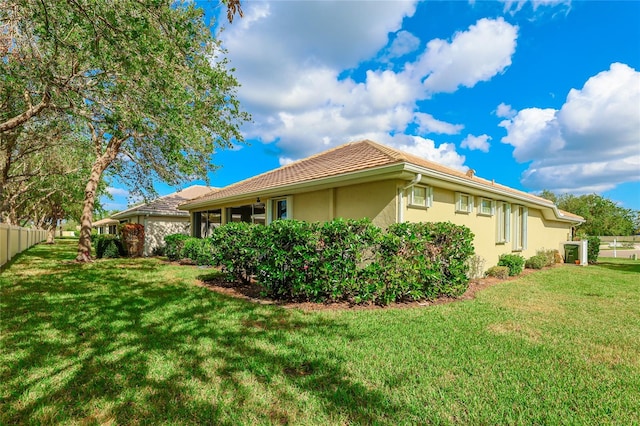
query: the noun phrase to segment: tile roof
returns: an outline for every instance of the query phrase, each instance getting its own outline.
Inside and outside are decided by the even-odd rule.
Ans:
[[[98,227],[102,226],[109,225],[119,224],[119,221],[114,219],[109,218],[106,218],[99,220],[92,223],[93,228],[94,227]]]
[[[193,185],[182,190],[159,198],[148,203],[133,207],[113,215],[112,218],[124,218],[130,216],[143,215],[178,216],[189,217],[189,212],[178,210],[177,206],[193,199],[217,190],[216,188],[199,185]]]
[[[230,197],[239,196],[277,188],[282,186],[302,183],[395,164],[407,163],[450,177],[466,180],[489,190],[505,192],[527,199],[536,204],[543,204],[550,207],[555,206],[552,201],[481,178],[472,174],[453,169],[411,154],[368,140],[348,143],[236,183],[216,191],[203,195],[179,207],[186,208],[196,203],[220,200]],[[560,212],[565,216],[581,220],[581,217],[567,212]]]

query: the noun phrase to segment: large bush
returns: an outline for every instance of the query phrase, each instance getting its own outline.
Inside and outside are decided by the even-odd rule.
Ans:
[[[587,238],[588,242],[588,248],[587,253],[588,263],[593,264],[597,263],[598,258],[600,249],[601,239],[596,236],[591,236]]]
[[[468,287],[468,259],[473,255],[472,234],[468,228],[446,223],[406,223],[391,226],[385,234],[367,219],[361,220],[338,219],[325,223],[310,223],[293,220],[275,221],[267,226],[244,223],[229,223],[215,229],[209,239],[201,240],[177,235],[166,237],[166,254],[171,258],[188,258],[199,264],[212,264],[221,267],[238,281],[250,282],[253,277],[266,295],[277,300],[304,301],[348,301],[354,303],[372,302],[384,305],[396,301],[431,299],[442,295],[455,296],[462,294]]]
[[[521,255],[515,254],[504,254],[499,257],[498,266],[505,266],[509,268],[509,276],[515,276],[521,274],[524,268],[525,260]]]
[[[210,239],[203,239],[195,237],[190,237],[181,241],[182,247],[179,253],[179,259],[188,259],[199,265],[214,265],[214,253],[213,246]]]
[[[265,227],[260,225],[254,225],[242,222],[232,222],[216,228],[209,239],[212,255],[212,263],[221,267],[236,279],[245,282],[249,282],[251,278],[255,273],[257,264],[261,251],[258,247],[262,240],[261,234],[263,233]]]
[[[117,258],[125,255],[125,250],[118,236],[109,234],[96,234],[92,236],[92,243],[96,252],[96,258]]]
[[[180,234],[173,234],[165,236],[164,240],[165,242],[165,254],[169,260],[175,261],[180,259],[182,251],[185,241],[191,238],[187,235],[179,233]]]

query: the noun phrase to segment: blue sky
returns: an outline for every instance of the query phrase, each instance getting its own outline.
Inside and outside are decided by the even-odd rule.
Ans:
[[[237,18],[219,34],[241,86],[237,94],[245,110],[252,114],[254,120],[242,128],[247,143],[214,155],[213,163],[222,167],[210,175],[210,184],[219,188],[315,153],[355,140],[368,138],[461,170],[475,169],[477,175],[533,194],[548,189],[558,193],[599,193],[627,208],[640,210],[640,1],[454,1],[420,2],[390,1],[243,1],[244,19]],[[110,189],[115,199],[102,201],[107,209],[126,209],[128,191],[114,182]],[[215,2],[200,2],[210,18],[223,11]],[[159,182],[156,189],[161,196],[177,190]]]

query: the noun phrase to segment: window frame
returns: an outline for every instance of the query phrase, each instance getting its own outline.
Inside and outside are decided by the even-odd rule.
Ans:
[[[496,244],[506,244],[510,242],[511,218],[511,204],[502,200],[497,203],[496,216]]]
[[[515,205],[513,211],[513,228],[513,251],[522,251],[527,249],[527,233],[528,211],[528,207],[521,205]]]
[[[495,215],[496,213],[496,202],[495,200],[483,197],[479,197],[479,200],[477,208],[477,214],[482,216],[486,216],[490,217]],[[489,203],[489,211],[488,213],[483,211],[483,202],[485,202],[488,201]]]
[[[456,192],[455,209],[456,213],[460,213],[469,214],[473,212],[474,208],[474,196],[468,193]],[[467,197],[467,205],[466,209],[462,209],[462,201],[463,197]]]
[[[426,185],[419,185],[417,184],[412,186],[409,194],[408,195],[408,206],[415,208],[428,208],[432,207],[433,201],[433,187]],[[424,189],[425,191],[424,203],[417,203],[415,200],[415,188]]]

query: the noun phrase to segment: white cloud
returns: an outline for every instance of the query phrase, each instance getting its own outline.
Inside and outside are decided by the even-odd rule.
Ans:
[[[435,119],[431,114],[423,113],[416,113],[415,117],[418,124],[418,132],[421,134],[432,133],[453,135],[454,134],[458,134],[464,127],[464,125],[458,124],[452,124]]]
[[[568,12],[571,7],[571,0],[501,0],[504,4],[504,12],[507,13],[508,12],[512,15],[514,15],[522,10],[526,4],[531,4],[532,9],[535,13],[540,7],[553,7],[560,6]]]
[[[436,51],[433,44],[423,49],[415,62],[407,62],[401,70],[389,70],[387,59],[413,53],[426,43],[402,28],[403,19],[414,14],[417,1],[355,2],[313,1],[309,2],[247,2],[245,13],[251,18],[239,20],[241,25],[232,25],[220,35],[241,86],[238,96],[243,106],[253,117],[253,122],[242,129],[246,138],[276,144],[281,152],[281,165],[346,142],[367,138],[398,147],[420,146],[418,151],[449,166],[461,168],[465,157],[456,154],[454,144],[436,145],[434,141],[415,136],[401,137],[413,123],[418,124],[416,133],[458,134],[464,126],[438,120],[425,113],[418,113],[417,102],[428,98],[437,92],[451,92],[461,85],[470,87],[503,71],[511,62],[517,36],[517,28],[500,19],[495,20],[483,19],[462,32],[456,33],[451,43],[439,39],[440,51]],[[351,77],[351,72],[365,61],[373,61],[374,65],[359,78]],[[392,42],[389,34],[396,34]]]
[[[640,73],[625,64],[613,63],[609,69],[589,78],[581,90],[571,89],[561,110],[529,108],[519,111],[513,118],[502,121],[500,125],[508,131],[501,141],[514,147],[514,157],[521,162],[532,162],[522,178],[522,183],[535,190],[548,189],[560,192],[580,192],[611,189],[619,183],[640,180]]]
[[[445,92],[454,92],[459,86],[472,87],[480,81],[487,81],[497,74],[504,72],[511,63],[511,58],[515,51],[518,27],[505,22],[501,17],[495,20],[487,19],[480,19],[475,25],[471,25],[467,31],[456,33],[450,43],[444,40],[438,39],[431,40],[427,45],[427,49],[417,65],[416,70],[426,76],[423,85],[429,93]]]
[[[105,191],[111,195],[111,196],[128,197],[130,194],[128,190],[121,188],[111,187],[107,187]]]
[[[454,144],[444,143],[437,146],[433,140],[424,138],[417,136],[399,135],[394,137],[392,142],[388,143],[393,145],[398,149],[440,164],[443,164],[459,170],[466,171],[468,168],[464,165],[465,157],[457,153]]]
[[[399,58],[409,53],[416,51],[419,47],[421,43],[419,38],[407,31],[403,30],[397,33],[395,38],[389,47],[384,58],[386,60],[397,58]]]
[[[503,104],[505,103],[500,103],[497,108],[496,110],[496,114],[498,117],[505,118],[513,118],[517,113],[517,111],[512,108],[511,105]]]
[[[479,150],[485,153],[489,151],[490,145],[488,141],[492,138],[485,134],[479,136],[475,136],[470,134],[461,142],[461,148],[466,148],[472,150]]]

